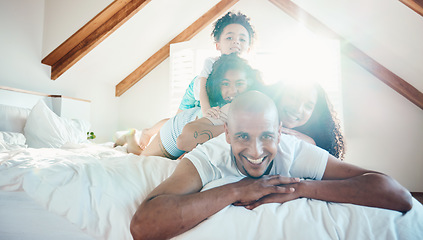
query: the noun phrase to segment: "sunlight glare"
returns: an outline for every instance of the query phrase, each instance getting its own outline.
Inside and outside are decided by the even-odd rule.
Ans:
[[[303,28],[299,27],[297,32],[286,38],[284,40],[277,49],[273,49],[258,51],[255,55],[251,57],[252,64],[262,72],[264,83],[271,84],[280,81],[294,81],[300,83],[305,82],[316,81],[324,85],[339,79],[339,42],[336,40],[324,38],[317,36]]]

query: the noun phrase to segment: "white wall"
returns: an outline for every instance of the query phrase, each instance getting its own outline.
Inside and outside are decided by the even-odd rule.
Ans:
[[[42,82],[49,87],[48,74],[48,67],[41,65],[41,53],[44,13],[44,0],[32,1],[0,1],[0,53],[0,84],[12,87],[24,88],[29,85],[33,91],[42,91],[47,87],[38,85]]]
[[[88,1],[78,0],[69,1],[59,0],[45,0],[44,28],[43,37],[42,56],[45,57],[68,38],[82,27],[112,2],[114,0],[92,0]]]
[[[423,192],[423,122],[423,110],[418,107],[390,88],[351,60],[343,58],[342,62],[344,115],[345,134],[347,139],[347,151],[346,160],[360,166],[384,172],[394,177],[411,191]],[[411,84],[423,93],[423,43],[423,18],[399,1],[373,0],[344,1],[324,0],[315,1],[303,0],[295,0],[296,3],[371,57]]]
[[[70,36],[73,31],[59,31],[61,26],[74,26],[74,24],[64,24],[68,21],[82,26],[94,16],[98,10],[104,8],[98,6],[92,11],[77,12],[78,10],[88,6],[85,1],[73,2],[79,7],[71,8],[67,5],[63,5],[69,12],[56,8],[52,10],[47,3],[53,3],[57,1],[46,1],[46,8],[50,11],[46,16],[51,15],[51,11],[56,11],[64,19],[54,19],[46,17],[48,21],[44,22],[45,0],[20,0],[18,1],[0,1],[0,53],[0,85],[51,94],[62,95],[91,100],[91,130],[95,132],[97,137],[96,141],[100,142],[111,141],[113,134],[117,129],[118,117],[116,113],[118,109],[117,100],[114,96],[114,83],[109,84],[101,79],[88,74],[84,71],[76,72],[69,71],[55,81],[50,80],[50,67],[42,64],[42,60],[44,23],[48,32],[54,37],[56,46],[49,46],[48,49],[53,49]],[[106,6],[107,1],[100,2]],[[80,16],[83,20],[78,22]],[[93,16],[89,16],[88,12]],[[53,34],[57,31],[57,35]]]
[[[422,173],[423,167],[423,110],[419,108],[397,93],[351,60],[343,58],[343,84],[344,118],[345,133],[347,141],[347,148],[346,161],[367,168],[383,172],[392,176],[411,191],[423,192],[423,177]]]
[[[168,108],[169,60],[165,61],[119,98],[114,97],[115,85],[164,45],[188,26],[218,1],[198,0],[153,0],[130,20],[55,81],[50,80],[49,68],[40,63],[43,57],[111,2],[98,0],[87,6],[83,0],[74,1],[72,6],[66,0],[46,0],[45,11],[43,0],[0,1],[0,53],[0,85],[87,99],[92,100],[91,113],[93,128],[100,141],[111,140],[114,132],[132,127],[139,128],[149,127],[162,118],[172,115],[177,110]],[[347,138],[347,156],[346,161],[391,175],[410,190],[423,192],[423,144],[423,111],[398,94],[350,60],[343,58],[342,65],[345,134]],[[386,11],[379,11],[363,0],[358,2],[325,0],[314,1],[305,0],[297,2],[374,58],[422,91],[423,87],[421,62],[423,56],[422,43],[422,18],[396,1],[377,0],[386,7]],[[257,47],[277,47],[286,43],[285,39],[297,30],[297,23],[268,1],[242,0],[233,7],[250,16],[258,34]],[[199,46],[211,47],[210,26],[192,40]],[[354,13],[360,12],[360,18]]]

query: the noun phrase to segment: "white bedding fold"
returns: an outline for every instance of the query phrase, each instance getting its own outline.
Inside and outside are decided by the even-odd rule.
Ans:
[[[74,146],[70,149],[34,149],[30,148],[0,154],[0,189],[11,191],[24,190],[27,194],[49,210],[65,217],[70,221],[91,235],[100,239],[130,239],[129,224],[133,214],[140,203],[151,190],[172,173],[172,172],[178,162],[158,157],[142,157],[117,151],[107,147],[93,146],[78,148]]]
[[[175,238],[176,239],[248,239],[293,239],[297,240],[322,239],[344,239],[348,240],[367,239],[396,239],[400,240],[407,239],[419,240],[423,239],[423,205],[413,198],[413,209],[404,215],[399,212],[350,204],[340,204],[302,198],[282,204],[273,203],[262,205],[253,210],[248,210],[243,207],[229,206],[219,212],[197,226],[194,231],[187,232]],[[203,190],[240,180],[236,178],[227,178],[215,181],[207,185]]]
[[[0,153],[0,189],[10,191],[25,191],[28,195],[50,211],[64,217],[90,235],[98,239],[132,239],[129,230],[129,223],[139,204],[151,190],[172,173],[178,162],[159,157],[142,157],[121,152],[107,146],[89,145],[67,145],[65,149],[35,149],[29,148]],[[300,199],[282,204],[265,204],[251,211],[242,207],[228,206],[193,229],[175,238],[180,239],[332,239],[423,239],[423,206],[414,199],[413,209],[405,215],[395,211],[345,204],[338,204],[315,200]],[[204,189],[239,180],[228,178],[209,183]]]

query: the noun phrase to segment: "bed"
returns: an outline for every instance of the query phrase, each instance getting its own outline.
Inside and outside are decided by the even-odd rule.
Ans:
[[[144,157],[126,153],[125,148],[113,148],[113,143],[92,143],[85,138],[90,125],[81,120],[70,120],[55,114],[49,105],[48,97],[40,96],[31,100],[30,107],[12,104],[16,102],[9,97],[5,100],[0,99],[0,239],[132,239],[129,230],[129,223],[139,204],[151,190],[172,173],[179,162],[159,157]],[[414,198],[412,210],[405,214],[388,210],[345,204],[340,204],[308,199],[299,199],[283,204],[265,204],[251,211],[242,207],[228,206],[191,230],[174,239],[415,239],[423,239],[423,206]],[[240,180],[235,178],[228,178],[209,183],[205,189]]]

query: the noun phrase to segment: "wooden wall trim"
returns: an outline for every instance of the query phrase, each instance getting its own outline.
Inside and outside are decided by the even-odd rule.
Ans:
[[[119,97],[139,81],[157,66],[167,58],[169,57],[170,53],[170,44],[186,41],[190,40],[193,37],[218,17],[221,15],[231,7],[240,0],[222,0],[213,7],[182,32],[173,39],[154,54],[135,70],[118,84],[116,86],[115,91],[115,95]]]
[[[152,0],[134,0],[130,1],[126,0],[116,0],[98,14],[85,25],[42,60],[42,63],[51,66],[51,79],[55,80],[106,38],[142,8]]]
[[[329,37],[339,39],[341,42],[341,50],[344,55],[350,58],[390,87],[423,110],[423,93],[422,93],[407,82],[370,57],[336,33],[290,0],[268,0],[290,16],[304,25],[310,30],[318,34],[323,34]]]
[[[49,95],[49,97],[54,98],[62,98],[71,99],[75,100],[80,101],[91,103],[91,100],[84,99],[72,97],[70,97],[62,95]]]
[[[48,94],[32,91],[24,90],[16,88],[9,87],[5,86],[0,86],[0,89],[14,92],[18,92],[32,95],[36,95],[48,97],[49,96]]]
[[[71,97],[60,95],[52,95],[38,92],[26,90],[15,88],[4,86],[0,86],[0,90],[5,90],[9,91],[22,93],[26,94],[43,96],[47,97],[58,98],[65,98],[72,99],[80,101],[88,102],[92,102],[89,100],[79,98]]]
[[[407,6],[420,15],[423,16],[423,0],[398,0]]]

